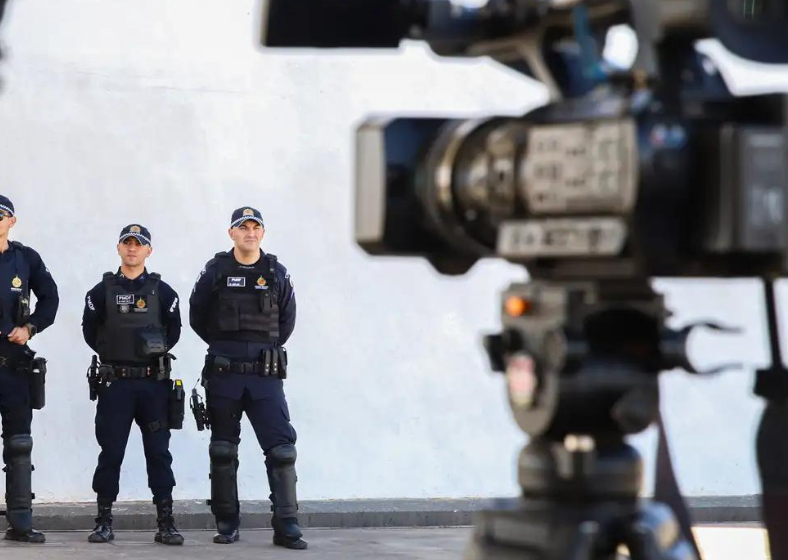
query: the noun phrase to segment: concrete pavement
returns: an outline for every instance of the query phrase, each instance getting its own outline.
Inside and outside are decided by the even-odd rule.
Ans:
[[[289,551],[271,545],[271,530],[246,530],[242,532],[242,540],[232,546],[212,545],[212,531],[185,531],[186,543],[183,547],[167,547],[153,543],[151,531],[120,531],[112,545],[92,545],[86,542],[87,532],[49,532],[46,545],[26,545],[0,541],[0,559],[19,560],[167,560],[171,559],[220,560],[310,559],[333,560],[459,560],[472,529],[466,527],[454,528],[394,528],[310,529],[305,536],[311,545],[308,551]],[[704,560],[768,560],[763,531],[756,526],[719,526],[699,527],[696,531],[704,552]]]

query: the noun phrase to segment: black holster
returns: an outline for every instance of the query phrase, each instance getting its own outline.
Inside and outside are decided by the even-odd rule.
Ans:
[[[185,394],[182,382],[179,378],[172,381],[168,401],[168,425],[170,429],[182,429],[185,413]]]
[[[207,412],[205,404],[195,388],[193,388],[191,398],[190,407],[194,416],[198,432],[211,428],[210,419]]]
[[[29,377],[30,399],[30,407],[35,410],[40,410],[44,408],[46,400],[45,393],[45,384],[47,369],[47,360],[41,356],[33,359],[30,363],[28,373]]]
[[[96,355],[92,355],[91,364],[87,371],[87,376],[89,388],[89,396],[91,401],[97,400],[99,387],[101,383],[99,371],[98,358]]]
[[[170,375],[172,371],[172,361],[176,359],[174,355],[168,353],[163,355],[158,358],[158,375],[157,379],[160,380],[170,379]]]

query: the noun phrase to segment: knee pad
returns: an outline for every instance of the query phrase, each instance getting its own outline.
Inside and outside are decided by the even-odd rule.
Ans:
[[[227,441],[212,441],[209,446],[209,455],[212,462],[223,463],[233,462],[237,458],[238,452],[238,447],[237,445]]]
[[[28,434],[15,435],[5,439],[4,448],[7,457],[6,476],[6,502],[9,512],[18,513],[23,516],[28,515],[24,512],[29,511],[32,506],[32,470],[31,455],[33,444],[32,437]]]
[[[284,445],[279,445],[269,450],[267,458],[269,459],[272,465],[279,466],[290,465],[295,463],[297,456],[296,447],[292,444],[282,444]]]
[[[30,434],[20,434],[18,435],[14,435],[5,440],[5,449],[6,453],[10,458],[26,456],[31,454],[33,446],[33,440]]]
[[[209,503],[213,514],[219,519],[235,518],[238,514],[239,508],[237,489],[237,476],[236,471],[238,446],[228,441],[217,440],[210,443],[209,448],[210,463],[211,497]]]

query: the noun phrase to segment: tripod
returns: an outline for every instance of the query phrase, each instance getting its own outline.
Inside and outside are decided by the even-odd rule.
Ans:
[[[622,440],[605,442],[597,447],[594,439],[569,437],[563,444],[543,440],[532,441],[523,451],[520,458],[519,473],[524,496],[518,507],[509,511],[486,511],[479,516],[472,542],[465,556],[465,560],[614,560],[621,546],[625,546],[633,560],[688,560],[697,558],[691,544],[684,539],[671,510],[664,504],[639,502],[638,495],[642,473],[642,462],[636,451]]]
[[[633,560],[696,560],[699,555],[690,535],[689,522],[680,523],[668,505],[639,499],[643,475],[643,463],[637,451],[625,441],[625,436],[644,430],[659,417],[658,373],[678,366],[696,374],[686,355],[686,342],[693,325],[678,332],[665,327],[666,312],[662,298],[645,281],[623,283],[597,282],[515,284],[503,295],[503,332],[484,338],[492,368],[506,374],[510,405],[519,426],[532,437],[519,456],[518,477],[523,496],[514,507],[482,512],[477,519],[474,535],[464,557],[469,560],[615,560],[624,549]],[[716,324],[703,324],[721,330]]]

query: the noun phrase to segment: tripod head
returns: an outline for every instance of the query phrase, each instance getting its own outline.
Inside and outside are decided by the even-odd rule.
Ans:
[[[712,323],[700,323],[676,331],[664,325],[668,314],[662,296],[652,290],[647,282],[613,283],[609,282],[554,283],[536,282],[527,284],[513,284],[502,296],[503,332],[485,337],[485,343],[492,369],[506,374],[510,404],[519,427],[532,436],[562,441],[569,435],[587,435],[599,440],[621,439],[624,435],[637,433],[647,428],[657,417],[659,400],[658,373],[681,367],[690,373],[699,373],[687,356],[688,339],[695,328],[702,326],[725,332],[734,331]],[[705,373],[717,372],[732,366],[721,365]]]

